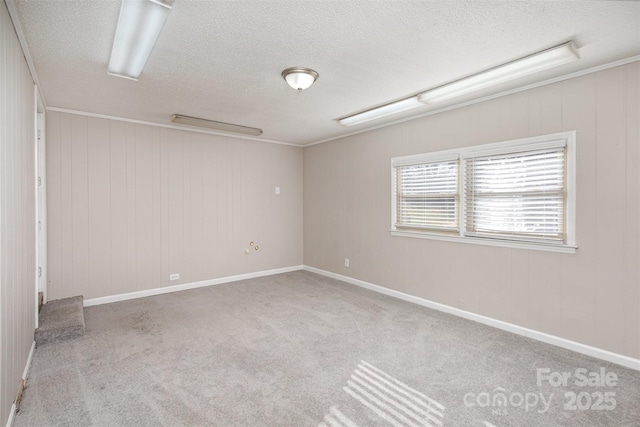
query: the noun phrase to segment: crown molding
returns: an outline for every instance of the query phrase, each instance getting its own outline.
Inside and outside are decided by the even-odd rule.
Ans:
[[[198,129],[170,124],[138,120],[115,116],[106,115],[56,107],[46,107],[47,111],[51,111],[91,117],[131,123],[158,127],[212,135],[228,137],[237,139],[248,140],[267,143],[297,147],[301,148],[302,146],[298,144],[291,143],[242,135],[237,135],[230,133],[212,130],[202,129]]]
[[[44,95],[41,90],[41,86],[39,82],[34,64],[23,32],[14,0],[4,0],[16,34],[20,44],[34,83],[36,85],[40,99],[46,109],[47,104]]]

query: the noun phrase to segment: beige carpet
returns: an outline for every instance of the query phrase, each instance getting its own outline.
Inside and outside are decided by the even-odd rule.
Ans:
[[[303,271],[87,308],[85,312],[86,334],[77,339],[37,348],[15,426],[177,426],[184,425],[253,426],[483,426],[640,426],[640,373],[588,357]],[[602,373],[618,377],[615,385],[581,385],[581,376]],[[564,372],[571,374],[565,385],[553,382]]]

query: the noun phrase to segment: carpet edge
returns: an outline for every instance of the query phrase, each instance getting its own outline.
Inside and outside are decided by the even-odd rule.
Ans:
[[[210,286],[261,277],[303,270],[303,265],[292,266],[237,275],[177,285],[162,287],[145,290],[88,299],[84,299],[84,307],[99,305],[151,296]]]
[[[304,270],[342,281],[354,285],[361,287],[386,295],[469,320],[549,344],[619,365],[633,370],[640,371],[640,360],[627,356],[584,344],[564,338],[485,316],[415,296],[357,279],[310,266],[304,265]]]

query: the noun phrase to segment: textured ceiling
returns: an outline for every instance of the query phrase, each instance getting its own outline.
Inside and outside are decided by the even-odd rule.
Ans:
[[[303,1],[203,1],[175,0],[174,8],[138,82],[107,75],[107,66],[120,8],[120,0],[14,0],[48,106],[168,124],[173,112],[264,129],[262,138],[303,145],[349,133],[407,116],[428,112],[430,106],[347,129],[336,122],[338,118],[392,101],[569,40],[575,40],[582,60],[475,94],[484,95],[528,84],[640,54],[640,2],[603,1]],[[280,75],[282,70],[293,65],[314,68],[321,76],[311,88],[300,93],[289,88]]]

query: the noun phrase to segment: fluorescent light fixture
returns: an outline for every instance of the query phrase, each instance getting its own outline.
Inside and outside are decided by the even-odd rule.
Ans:
[[[365,122],[383,117],[411,109],[418,107],[424,107],[424,104],[421,103],[415,95],[414,97],[408,98],[378,107],[359,113],[337,120],[341,125],[350,126],[360,124]]]
[[[168,16],[171,11],[173,0],[122,0],[121,9],[108,68],[108,74],[135,80],[140,76]]]
[[[263,133],[262,129],[255,128],[221,122],[187,116],[176,114],[171,116],[171,122],[192,126],[202,127],[227,132],[238,133],[255,136],[259,136]]]
[[[572,41],[507,63],[432,89],[420,94],[418,97],[421,102],[428,104],[432,104],[498,84],[568,63],[580,59],[575,45]]]
[[[519,59],[424,92],[418,95],[355,114],[338,120],[343,126],[351,126],[422,106],[421,103],[430,104],[445,100],[531,74],[571,62],[580,59],[575,44],[571,41],[566,43]]]

